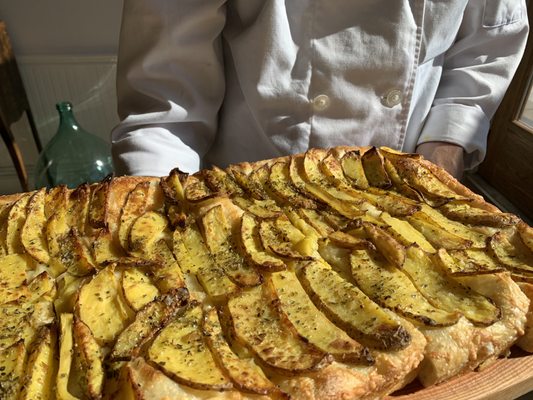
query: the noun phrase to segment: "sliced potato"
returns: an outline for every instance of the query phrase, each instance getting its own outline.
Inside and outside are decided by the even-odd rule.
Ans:
[[[378,305],[371,300],[359,289],[343,279],[334,271],[322,263],[311,261],[302,271],[301,278],[304,288],[318,308],[322,310],[331,321],[348,333],[349,336],[363,344],[373,348],[388,350],[395,350],[405,348],[410,342],[410,336],[406,329],[402,326]]]
[[[402,267],[405,260],[406,251],[404,246],[403,246],[384,230],[373,224],[367,222],[363,222],[363,226],[366,233],[372,242],[385,258],[393,265],[399,268]]]
[[[173,232],[173,251],[180,266],[184,272],[194,274],[208,295],[215,300],[228,295],[236,291],[238,287],[226,275],[221,267],[215,263],[207,248],[200,232],[196,224],[187,226],[182,230],[178,228]]]
[[[118,235],[119,242],[123,249],[127,251],[129,250],[129,237],[131,228],[135,220],[142,215],[146,211],[147,201],[147,197],[149,194],[151,185],[150,182],[141,182],[135,186],[135,188],[129,193],[124,206],[121,211]]]
[[[87,222],[90,204],[91,194],[91,188],[89,184],[86,183],[79,186],[71,192],[68,200],[67,219],[68,226],[74,227],[83,234],[87,231]]]
[[[49,399],[54,390],[53,381],[57,368],[56,351],[57,340],[55,332],[49,327],[45,326],[40,329],[36,340],[32,346],[28,359],[25,375],[24,375],[22,388],[18,398],[20,400],[44,400]]]
[[[115,241],[111,232],[105,228],[101,228],[95,234],[91,245],[93,258],[96,266],[99,269],[113,262],[122,262],[126,261],[126,255],[120,247]]]
[[[432,253],[436,251],[432,244],[426,239],[424,235],[417,230],[408,222],[398,218],[392,217],[389,213],[384,212],[380,214],[380,219],[384,221],[388,226],[387,231],[392,234],[395,239],[405,246],[408,246],[415,243],[426,252]]]
[[[217,266],[224,271],[232,281],[242,286],[254,286],[260,284],[262,279],[261,275],[235,250],[236,245],[232,241],[231,228],[226,218],[221,205],[217,205],[206,212],[201,221],[207,247],[213,256]]]
[[[472,247],[472,241],[461,237],[437,224],[432,218],[428,216],[425,212],[419,211],[411,216],[407,217],[407,221],[421,233],[422,233],[427,240],[436,248],[443,248],[452,250],[465,249]]]
[[[130,254],[143,256],[148,250],[152,248],[157,241],[161,239],[164,232],[168,226],[168,221],[166,217],[160,213],[153,211],[149,211],[137,218],[130,228],[129,242]]]
[[[341,247],[351,249],[375,249],[374,245],[369,241],[365,239],[360,238],[352,234],[340,231],[336,231],[328,235],[328,239],[335,245]]]
[[[0,258],[0,304],[16,300],[23,296],[27,297],[29,293],[26,283],[27,277],[26,271],[31,265],[31,263],[28,256],[24,254],[12,254]]]
[[[479,225],[500,228],[504,228],[511,225],[515,225],[519,222],[519,218],[512,214],[488,211],[483,209],[474,207],[468,203],[464,202],[457,202],[453,201],[443,205],[439,209],[447,218],[466,224],[475,225]]]
[[[94,338],[102,345],[112,343],[123,329],[127,326],[133,315],[122,295],[120,275],[115,270],[112,265],[100,271],[89,280],[80,288],[76,306],[76,312],[79,317],[89,328],[93,334]]]
[[[211,190],[219,195],[224,196],[242,195],[243,191],[242,190],[226,171],[214,166],[209,169],[203,169],[201,172],[204,178],[207,185]]]
[[[75,276],[67,272],[63,274],[56,280],[58,292],[57,298],[54,301],[54,307],[57,315],[64,313],[71,313],[73,312],[78,295],[78,290],[86,278]]]
[[[88,213],[88,221],[90,226],[94,228],[106,228],[107,226],[108,202],[110,189],[112,182],[112,176],[106,178],[101,182],[97,184],[92,193]]]
[[[73,314],[60,314],[60,334],[59,357],[58,373],[56,379],[56,398],[59,400],[76,400],[77,398],[70,393],[68,389],[68,386],[71,375],[70,373],[73,362],[74,345],[72,329],[73,329]]]
[[[243,163],[239,164],[230,165],[226,170],[227,172],[240,187],[250,196],[255,199],[260,200],[264,200],[268,198],[268,196],[262,186],[260,182],[256,179],[252,179],[251,172],[252,172],[248,167],[248,163]]]
[[[517,230],[520,238],[521,240],[527,247],[532,253],[533,251],[533,228],[529,226],[524,222],[520,221],[517,226]]]
[[[366,177],[361,158],[359,151],[355,150],[346,153],[340,161],[345,176],[351,180],[353,185],[357,188],[362,189],[366,189],[370,186]]]
[[[16,201],[11,207],[8,214],[6,225],[6,246],[7,254],[19,254],[24,253],[24,248],[21,242],[21,232],[27,217],[26,209],[31,196],[30,194],[26,194]]]
[[[262,200],[253,199],[249,199],[237,196],[232,199],[233,203],[240,207],[242,209],[260,218],[274,218],[279,216],[282,214],[282,210],[279,207],[274,200],[270,199]]]
[[[32,279],[28,286],[29,292],[29,296],[27,296],[27,301],[34,303],[41,301],[47,301],[51,302],[54,301],[57,295],[57,289],[55,279],[51,276],[45,271],[44,271]]]
[[[59,243],[59,249],[58,260],[62,266],[62,269],[67,271],[72,274],[78,276],[85,276],[95,271],[96,268],[90,251],[86,242],[82,237],[76,228],[72,228],[67,235],[60,238]]]
[[[86,396],[91,399],[97,399],[101,398],[104,384],[104,373],[101,350],[92,333],[86,324],[77,318],[74,318],[73,325],[73,337],[76,353],[76,360],[79,364],[79,369],[85,373],[81,376],[80,385]]]
[[[41,189],[33,194],[28,202],[26,211],[27,215],[26,219],[22,228],[20,240],[23,247],[26,251],[29,254],[40,263],[47,264],[50,258],[47,247],[47,242],[44,233],[46,223],[45,210],[45,189]]]
[[[293,204],[294,206],[306,209],[316,209],[317,205],[314,201],[301,193],[299,191],[293,184],[290,177],[289,168],[289,164],[286,162],[275,162],[270,168],[270,174],[269,179],[266,184],[270,190],[287,204]]]
[[[7,245],[6,241],[7,229],[7,219],[13,202],[6,202],[0,205],[0,257],[7,255]]]
[[[265,375],[259,366],[257,366],[252,358],[240,358],[232,351],[224,337],[218,316],[215,308],[210,308],[205,314],[202,327],[205,339],[218,365],[231,380],[236,387],[246,392],[262,394],[268,394],[274,392],[279,392],[279,390]]]
[[[391,181],[385,169],[384,164],[383,156],[376,147],[372,147],[372,148],[365,152],[361,158],[362,163],[365,175],[369,184],[369,185],[380,188],[389,188],[391,185]]]
[[[507,268],[517,272],[533,272],[533,253],[523,242],[518,234],[507,235],[501,231],[489,238],[489,247],[494,257]]]
[[[143,273],[139,268],[125,268],[122,274],[122,287],[125,299],[131,308],[136,312],[140,310],[147,304],[151,302],[159,295],[159,291],[155,285],[151,282],[150,278]]]
[[[187,201],[192,202],[199,202],[214,197],[217,193],[212,192],[204,180],[203,176],[200,174],[195,174],[187,176],[186,182],[184,186],[184,194]]]
[[[323,237],[330,236],[335,230],[328,222],[323,216],[322,214],[314,210],[304,209],[300,209],[296,211],[309,225],[313,227],[318,234]]]
[[[420,193],[407,184],[405,182],[399,175],[398,172],[390,160],[385,157],[383,165],[386,172],[390,179],[394,189],[403,195],[418,202],[422,202],[423,198]]]
[[[456,312],[449,312],[435,307],[428,302],[416,288],[407,276],[384,258],[374,253],[363,250],[354,250],[350,256],[351,271],[358,287],[375,302],[405,317],[427,326],[447,326],[455,324],[461,315]]]
[[[286,325],[278,311],[274,306],[275,301],[263,287],[259,286],[247,290],[231,298],[228,302],[228,308],[231,315],[234,333],[238,341],[244,344],[254,352],[265,364],[272,368],[283,371],[300,372],[316,370],[321,368],[328,364],[329,360],[325,353],[309,343]]]
[[[453,276],[463,276],[498,273],[505,271],[505,268],[488,255],[485,249],[452,250],[448,251],[444,249],[439,249],[435,257],[445,271]]]
[[[166,200],[171,203],[179,203],[185,201],[185,197],[183,184],[185,179],[188,174],[184,173],[177,168],[171,170],[167,177],[162,177],[160,181],[160,186],[164,194]]]
[[[279,258],[266,252],[262,245],[259,233],[258,223],[255,218],[255,217],[248,213],[244,213],[241,218],[240,235],[241,242],[244,253],[250,262],[263,270],[270,271],[279,271],[287,268],[286,264]]]
[[[0,350],[0,398],[7,400],[14,400],[18,399],[20,389],[22,385],[26,355],[26,349],[23,341],[19,341],[6,349]]]
[[[486,326],[490,325],[499,319],[500,315],[500,309],[494,305],[492,301],[460,283],[452,278],[447,276],[437,263],[433,262],[429,255],[416,246],[412,246],[407,249],[407,257],[403,269],[423,296],[435,307],[451,312],[459,312],[475,324]]]
[[[34,304],[24,301],[22,298],[15,301],[2,304],[0,308],[0,351],[14,345],[21,340],[28,346],[33,341],[36,334],[36,330],[32,325],[31,321],[35,308]]]
[[[182,305],[186,298],[177,296],[170,297],[166,296],[149,303],[136,314],[134,321],[121,332],[118,337],[109,356],[109,360],[116,361],[129,360],[137,356],[141,351],[144,344],[157,334],[157,333],[177,311],[178,307]]]
[[[354,363],[373,364],[373,359],[369,351],[326,318],[322,312],[317,309],[301,285],[294,273],[289,270],[273,273],[267,283],[267,289],[271,290],[273,297],[279,299],[279,312],[288,319],[300,335],[324,352],[333,355],[337,360]]]
[[[191,305],[187,311],[174,319],[162,329],[149,348],[147,353],[149,360],[178,382],[199,389],[209,389],[220,390],[229,389],[233,386],[216,364],[212,354],[206,345],[200,328],[202,319],[202,308],[198,305]]]
[[[293,244],[282,229],[281,231],[274,220],[265,219],[260,221],[259,226],[259,235],[264,248],[281,257],[296,260],[307,260],[311,257],[302,254],[296,250]]]

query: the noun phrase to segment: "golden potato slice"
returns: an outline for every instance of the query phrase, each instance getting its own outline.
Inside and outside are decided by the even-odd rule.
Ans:
[[[62,267],[61,269],[66,270],[70,273],[77,276],[85,276],[95,271],[96,267],[91,253],[85,240],[81,236],[76,228],[72,228],[67,235],[60,238],[59,241],[59,249],[58,260]]]
[[[30,194],[25,194],[12,205],[9,211],[6,224],[6,246],[7,254],[20,254],[25,252],[21,240],[21,232],[27,217],[26,209],[31,196]]]
[[[186,200],[193,203],[203,201],[216,196],[216,193],[212,192],[205,182],[203,176],[199,173],[188,176],[184,184],[184,193]]]
[[[399,176],[398,172],[394,166],[386,156],[385,156],[383,165],[386,172],[391,181],[393,187],[396,191],[400,193],[406,197],[414,200],[418,202],[422,202],[424,200],[420,193],[411,187]],[[384,153],[382,150],[382,154]]]
[[[349,336],[363,344],[373,348],[388,350],[395,350],[405,348],[410,342],[410,336],[406,329],[393,319],[388,313],[375,303],[358,288],[345,280],[334,271],[320,262],[311,261],[306,267],[302,269],[301,280],[306,291],[317,306],[333,322],[342,329],[347,332]]]
[[[214,192],[221,196],[225,196],[242,195],[243,191],[231,177],[228,173],[220,168],[214,166],[209,169],[204,169],[200,172],[204,175],[203,176],[208,187]]]
[[[282,214],[282,211],[279,207],[274,200],[270,199],[262,200],[253,199],[249,199],[238,196],[232,198],[232,202],[242,209],[260,218],[274,218]]]
[[[438,264],[433,262],[429,255],[416,246],[412,246],[407,249],[407,256],[403,269],[423,296],[435,307],[451,312],[460,312],[474,324],[486,326],[490,325],[499,319],[500,315],[500,309],[494,305],[492,301],[469,288],[462,285],[457,281],[450,277],[448,277]]]
[[[424,235],[417,230],[408,222],[398,218],[393,217],[389,214],[383,211],[380,215],[380,220],[384,221],[388,226],[387,231],[398,241],[405,246],[408,246],[415,243],[426,252],[432,253],[436,251],[432,244],[428,241]]]
[[[146,211],[147,201],[147,197],[150,192],[151,182],[141,182],[135,186],[135,187],[128,195],[120,216],[120,220],[118,233],[118,237],[120,244],[124,250],[129,251],[129,237],[131,228],[135,220],[142,215]]]
[[[460,314],[455,312],[449,312],[435,307],[428,302],[416,288],[408,277],[400,270],[385,259],[374,253],[363,250],[354,250],[350,257],[351,271],[357,285],[364,293],[381,306],[389,309],[407,318],[428,326],[449,326],[454,324],[459,320]]]
[[[39,301],[47,301],[51,302],[55,300],[57,294],[57,290],[56,283],[55,279],[51,276],[45,271],[44,271],[32,279],[28,286],[29,292],[29,296],[27,296],[27,301],[35,303]]]
[[[291,180],[289,170],[289,163],[280,161],[273,164],[270,168],[270,174],[269,179],[266,184],[270,190],[287,204],[291,204],[296,207],[300,207],[306,209],[316,209],[317,205],[313,200],[303,194],[296,188]]]
[[[136,312],[140,310],[147,304],[151,302],[159,295],[159,291],[155,285],[151,282],[150,278],[143,273],[139,268],[125,268],[122,274],[122,287],[125,299],[131,308]]]
[[[430,217],[425,212],[419,211],[411,216],[406,217],[407,221],[416,229],[436,248],[443,248],[452,250],[465,249],[472,247],[472,241],[461,237],[439,225]]]
[[[355,150],[346,153],[340,160],[344,175],[352,181],[352,185],[360,189],[366,189],[370,186],[366,177],[361,158],[359,150]]]
[[[54,390],[53,379],[57,368],[56,351],[57,340],[55,332],[50,327],[46,326],[41,328],[29,354],[28,360],[21,390],[18,400],[42,400],[49,399]]]
[[[465,224],[486,226],[500,228],[504,228],[508,226],[517,224],[519,222],[519,218],[512,214],[508,213],[502,213],[489,211],[474,207],[468,203],[462,202],[458,202],[452,201],[438,208],[446,217],[452,220],[460,222]]]
[[[68,389],[69,380],[71,376],[71,369],[74,350],[73,333],[72,334],[73,324],[73,314],[60,314],[60,334],[59,357],[59,362],[55,388],[57,400],[76,400],[77,398],[70,393]]]
[[[68,200],[67,223],[69,226],[74,227],[83,234],[85,234],[87,227],[87,222],[89,211],[91,196],[91,188],[89,184],[86,183],[79,186],[71,192]]]
[[[24,374],[24,370],[26,355],[26,349],[23,341],[19,341],[6,349],[0,350],[0,398],[7,400],[15,400],[19,398],[19,392],[21,388]]]
[[[6,241],[7,229],[7,220],[9,212],[13,203],[14,202],[7,202],[0,205],[0,257],[7,255],[7,245]]]
[[[273,273],[267,283],[267,289],[272,291],[272,297],[279,299],[278,311],[288,320],[300,335],[324,352],[332,355],[338,360],[352,363],[373,364],[373,359],[369,351],[326,318],[324,314],[313,304],[294,273],[289,270]]]
[[[332,227],[324,217],[323,215],[315,210],[305,209],[298,209],[297,212],[311,227],[313,227],[320,236],[325,237],[335,232],[335,228]]]
[[[216,265],[234,282],[242,286],[254,286],[261,283],[262,278],[252,265],[245,260],[235,249],[236,245],[233,241],[231,233],[231,229],[224,213],[221,205],[217,205],[206,212],[201,221],[206,244],[215,261]]]
[[[230,348],[224,336],[217,313],[216,308],[212,308],[205,312],[202,329],[207,343],[218,365],[231,380],[236,387],[246,392],[262,394],[268,394],[274,392],[279,392],[279,390],[265,375],[259,366],[257,366],[252,358],[239,358]]]
[[[22,254],[12,254],[0,258],[0,304],[9,302],[17,299],[23,296],[28,298],[29,292],[26,284],[27,276],[26,271],[30,269],[31,263],[29,256]]]
[[[360,238],[352,234],[340,231],[336,231],[328,235],[328,238],[331,243],[339,247],[350,249],[375,249],[375,246],[369,241],[365,239]]]
[[[435,257],[445,271],[453,276],[463,276],[498,273],[505,271],[504,267],[489,256],[485,249],[452,250],[448,251],[444,249],[439,249]]]
[[[508,235],[503,232],[498,232],[489,238],[489,247],[494,257],[507,268],[518,273],[524,272],[529,273],[533,273],[533,253],[524,243],[518,233]]]
[[[296,260],[309,260],[310,257],[302,254],[297,251],[292,243],[283,230],[279,229],[274,220],[268,219],[260,220],[259,227],[259,235],[264,248],[281,257]]]
[[[45,218],[48,220],[59,208],[64,206],[67,202],[68,197],[69,193],[67,186],[63,185],[59,185],[48,190],[45,195],[45,207],[44,205],[45,213]]]
[[[385,169],[384,164],[383,156],[376,147],[372,147],[372,148],[365,152],[361,158],[362,163],[365,175],[370,186],[381,188],[389,188],[391,185],[391,181]]]
[[[88,221],[90,226],[94,228],[106,228],[107,226],[108,202],[110,189],[113,179],[111,176],[106,178],[101,182],[97,184],[92,193],[88,213]]]
[[[91,246],[92,254],[96,267],[99,269],[111,263],[124,262],[128,259],[123,251],[113,238],[113,236],[108,228],[100,228],[95,234]]]
[[[92,333],[86,324],[77,318],[74,318],[72,331],[73,333],[74,347],[76,354],[75,358],[78,365],[79,370],[83,372],[79,383],[85,395],[91,399],[97,399],[101,398],[104,384],[104,371],[102,363],[102,357],[101,350]]]
[[[184,187],[183,184],[185,180],[188,175],[182,172],[177,168],[171,170],[167,177],[162,177],[160,181],[160,186],[167,202],[174,203],[179,203],[185,201]]]
[[[406,251],[404,246],[403,246],[384,230],[373,224],[367,222],[363,222],[363,226],[366,233],[379,252],[393,265],[401,269],[405,261]]]
[[[517,230],[521,240],[527,247],[532,253],[533,251],[533,228],[528,225],[524,222],[520,221],[517,226]]]
[[[129,235],[129,246],[131,254],[141,256],[145,254],[149,249],[153,247],[156,242],[161,239],[164,232],[168,226],[168,221],[166,217],[160,213],[153,211],[149,211],[137,218],[131,227]]]
[[[49,259],[49,255],[47,247],[47,243],[44,232],[46,221],[44,206],[45,204],[45,189],[43,188],[32,195],[26,207],[27,216],[22,228],[20,240],[23,247],[34,259],[43,264],[48,264]]]
[[[32,342],[36,334],[36,330],[32,325],[32,317],[35,310],[35,307],[33,303],[27,302],[22,299],[19,299],[14,301],[2,304],[0,308],[0,349],[6,349],[21,340],[28,345]]]
[[[143,345],[156,335],[159,330],[172,318],[178,309],[186,300],[188,297],[185,290],[178,295],[172,296],[164,296],[153,301],[148,304],[137,313],[133,322],[124,329],[119,335],[109,356],[109,360],[116,361],[129,360],[138,355],[141,351]]]
[[[273,305],[274,299],[269,297],[270,293],[261,286],[246,290],[228,300],[228,308],[231,316],[233,329],[237,340],[244,344],[249,348],[267,365],[272,368],[283,371],[300,372],[317,370],[327,365],[330,361],[326,354],[300,336],[283,321],[283,317]]]
[[[237,164],[231,165],[225,170],[241,188],[250,196],[254,199],[261,200],[268,199],[268,196],[263,187],[260,181],[251,176],[251,170],[249,167],[248,163]]]
[[[69,233],[70,229],[67,219],[68,201],[66,190],[63,196],[58,197],[55,212],[49,217],[45,228],[45,232],[47,240],[49,254],[52,259],[51,261],[55,261],[61,256],[61,243],[65,236]],[[65,269],[57,271],[62,273]],[[65,268],[62,265],[61,268]]]
[[[57,297],[54,301],[54,306],[56,314],[67,313],[71,313],[73,312],[78,295],[78,290],[86,278],[75,276],[66,272],[59,277],[56,281],[58,289],[58,293]]]
[[[217,365],[209,349],[206,345],[200,328],[203,316],[201,306],[192,304],[183,314],[178,316],[165,326],[154,340],[147,353],[149,360],[154,363],[168,375],[178,382],[197,389],[209,389],[220,390],[229,389],[233,386]]]
[[[240,238],[243,251],[249,261],[261,269],[267,271],[279,271],[287,268],[286,264],[279,258],[266,252],[262,245],[259,230],[258,223],[255,218],[255,217],[248,213],[244,213],[241,218],[240,231]]]
[[[182,230],[178,228],[173,232],[173,252],[180,266],[184,272],[194,274],[208,295],[215,300],[235,292],[239,288],[226,275],[221,267],[215,263],[205,244],[200,232],[195,223],[187,226]]]
[[[79,317],[89,328],[98,342],[103,345],[112,343],[121,331],[126,327],[133,316],[131,311],[122,295],[121,282],[120,276],[111,265],[96,274],[80,288],[76,306],[76,312]]]

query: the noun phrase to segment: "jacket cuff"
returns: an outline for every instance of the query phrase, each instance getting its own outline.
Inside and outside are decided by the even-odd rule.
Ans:
[[[444,104],[434,106],[430,111],[418,140],[417,145],[427,142],[440,141],[456,144],[462,147],[465,151],[465,169],[469,170],[474,168],[482,162],[486,153],[487,138],[490,125],[490,121],[480,109],[475,107],[459,104]]]

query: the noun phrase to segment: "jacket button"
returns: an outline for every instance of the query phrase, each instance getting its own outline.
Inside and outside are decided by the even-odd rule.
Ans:
[[[401,103],[402,99],[402,92],[398,89],[391,89],[386,95],[383,99],[383,101],[384,105],[390,108],[391,108]]]
[[[317,96],[312,100],[312,105],[314,110],[317,111],[322,111],[328,108],[331,102],[329,97],[326,95],[322,94]]]

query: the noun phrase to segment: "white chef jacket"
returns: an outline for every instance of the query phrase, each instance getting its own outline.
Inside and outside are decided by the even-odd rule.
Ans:
[[[119,172],[137,175],[166,175],[174,166],[190,173],[210,164],[225,166],[230,163],[259,160],[304,151],[308,148],[344,145],[366,145],[387,146],[411,152],[422,142],[443,141],[461,145],[465,150],[467,168],[472,168],[484,159],[489,122],[505,92],[523,53],[528,30],[525,0],[125,0],[118,60],[117,85],[120,123],[112,132],[114,161]]]

